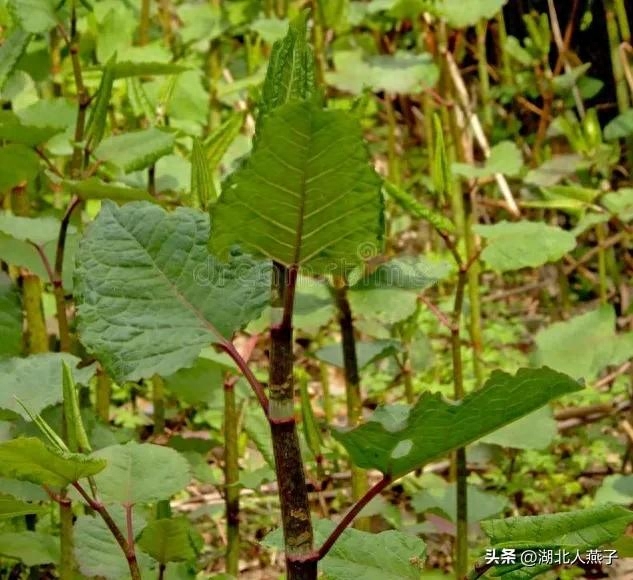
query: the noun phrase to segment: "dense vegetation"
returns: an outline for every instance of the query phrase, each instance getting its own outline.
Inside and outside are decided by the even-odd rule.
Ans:
[[[157,0],[0,0],[0,578],[231,578],[348,579],[625,577],[633,540],[626,528],[633,522],[633,258],[633,81],[632,10],[624,0],[369,0]]]

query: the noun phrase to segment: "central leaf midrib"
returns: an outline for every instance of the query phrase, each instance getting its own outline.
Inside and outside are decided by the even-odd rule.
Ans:
[[[310,153],[312,148],[313,126],[313,112],[310,108],[309,113],[309,127],[307,147],[303,159],[303,166],[301,172],[299,198],[298,219],[295,242],[295,249],[292,266],[296,267],[300,264],[302,239],[303,235],[303,229],[305,218],[305,211],[307,191],[307,181],[306,176],[308,164],[308,159],[310,159]]]
[[[162,270],[158,265],[153,257],[136,237],[126,227],[119,219],[119,215],[111,211],[112,216],[123,232],[129,236],[147,256],[150,260],[155,271],[159,273],[163,280],[165,281],[168,288],[179,303],[183,305],[187,310],[191,311],[194,315],[208,331],[215,335],[222,341],[225,339],[212,323],[205,318],[204,314],[183,295],[180,290]],[[166,215],[161,217],[161,221],[170,217]]]

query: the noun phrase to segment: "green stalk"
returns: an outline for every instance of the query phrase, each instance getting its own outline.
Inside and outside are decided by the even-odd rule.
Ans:
[[[297,273],[297,268],[288,268],[274,261],[271,304],[272,308],[271,341],[269,372],[269,396],[268,417],[271,430],[281,508],[288,580],[317,580],[317,555],[313,548],[313,531],[303,463],[294,415],[293,338],[292,320]]]
[[[512,83],[513,77],[510,58],[506,49],[506,45],[508,37],[503,12],[502,9],[497,16],[498,34],[498,48],[500,52],[501,70],[501,74],[502,82],[507,85]]]
[[[397,148],[397,133],[398,127],[393,106],[392,97],[391,93],[386,93],[384,99],[384,105],[387,119],[388,133],[388,140],[387,144],[388,150],[388,172],[389,180],[396,185],[401,185],[401,176],[400,157]]]
[[[165,427],[165,392],[163,379],[158,375],[153,375],[152,380],[153,416],[154,424],[153,431],[154,435],[164,433]]]
[[[315,58],[317,83],[318,86],[324,86],[326,65],[324,40],[325,36],[323,28],[323,17],[321,8],[321,4],[319,0],[311,0],[311,7],[313,22],[312,39]]]
[[[493,124],[493,117],[492,102],[490,94],[490,85],[486,47],[486,41],[488,25],[487,20],[480,20],[477,24],[476,28],[477,36],[477,51],[478,74],[482,112],[482,117],[484,129],[489,129]]]
[[[480,264],[478,259],[474,259],[470,265],[467,272],[468,280],[468,292],[470,312],[469,323],[469,331],[473,352],[473,369],[478,388],[484,383],[484,375],[481,361],[483,354],[483,342],[481,316],[481,305],[480,286],[479,281],[481,269]],[[467,256],[471,259],[475,256],[476,248],[474,233],[472,229],[475,215],[472,209],[472,202],[471,202],[468,214],[465,218],[465,222],[466,228],[464,233]]]
[[[141,4],[139,26],[139,35],[138,39],[139,45],[143,46],[147,44],[149,40],[150,16],[150,0],[141,0]]]
[[[455,576],[458,580],[464,578],[468,568],[468,515],[467,492],[467,475],[466,452],[465,448],[458,448],[454,455],[454,471],[456,482],[456,492],[457,530],[455,552]],[[460,264],[460,268],[453,310],[451,330],[451,348],[455,401],[461,401],[464,397],[463,371],[460,330],[463,305],[464,291],[467,280],[467,270]]]
[[[226,573],[238,578],[239,572],[240,539],[239,532],[239,515],[240,511],[239,496],[239,467],[238,460],[239,456],[238,445],[238,416],[235,392],[235,380],[228,378],[224,384],[224,422],[225,454],[225,505],[227,524]]]
[[[42,307],[42,288],[40,279],[36,276],[31,274],[26,274],[22,276],[22,295],[26,321],[26,340],[28,353],[33,354],[47,352],[49,349],[49,343],[47,330]]]
[[[630,42],[631,38],[631,30],[630,25],[628,19],[626,8],[623,0],[614,0],[614,9],[618,24],[619,28],[620,36],[625,42]]]
[[[607,264],[606,251],[604,246],[606,235],[605,228],[605,224],[598,224],[596,227],[596,233],[598,245],[598,263],[599,285],[600,304],[607,304],[608,296]]]
[[[209,79],[209,119],[208,117],[209,132],[211,132],[219,126],[221,122],[221,114],[219,108],[219,101],[217,95],[217,85],[222,75],[222,59],[220,39],[212,39],[209,44],[209,48],[207,60],[207,67]]]
[[[341,333],[345,376],[347,415],[348,426],[352,428],[358,425],[362,418],[362,398],[354,332],[353,318],[349,301],[347,295],[347,283],[341,278],[337,276],[334,280],[334,292],[338,312],[337,315]],[[369,488],[365,471],[352,464],[351,469],[352,499],[356,502],[363,497]],[[369,519],[360,517],[355,523],[355,528],[369,532]]]
[[[451,137],[445,140],[446,146],[447,162],[449,166],[459,160],[458,149],[460,145],[460,132],[454,116],[445,104],[440,107],[442,125]],[[458,233],[465,231],[464,208],[461,185],[457,179],[453,178],[446,184],[451,203],[452,215]],[[439,87],[440,93],[448,99],[453,99],[453,86],[446,58],[440,58],[440,83]],[[441,55],[445,54],[448,48],[447,32],[445,23],[440,23],[438,30],[438,47]]]
[[[75,564],[73,551],[74,549],[73,526],[73,519],[72,502],[67,496],[67,490],[63,489],[60,494],[59,506],[60,524],[60,563],[59,574],[61,579],[72,579],[75,575]]]
[[[105,371],[100,367],[97,372],[96,389],[96,396],[95,407],[96,413],[100,420],[107,424],[109,421],[109,413],[112,388],[112,381]]]
[[[609,42],[611,58],[612,70],[615,86],[617,103],[619,112],[622,113],[628,110],[630,105],[629,93],[622,63],[620,59],[620,52],[619,48],[621,40],[613,0],[604,0],[607,31]]]

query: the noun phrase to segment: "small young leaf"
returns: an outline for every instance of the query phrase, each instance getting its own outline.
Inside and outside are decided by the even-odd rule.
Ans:
[[[135,201],[144,201],[155,202],[154,198],[148,193],[146,189],[135,188],[107,183],[100,181],[97,177],[92,177],[85,180],[72,182],[68,180],[64,182],[72,193],[84,200],[93,199],[103,200],[108,199],[120,203],[125,203]]]
[[[102,141],[94,152],[95,157],[100,160],[110,162],[119,167],[126,173],[148,168],[162,157],[172,152],[175,141],[174,135],[156,128],[150,128],[144,130],[111,136]]]
[[[0,92],[1,92],[7,79],[11,76],[19,60],[25,51],[31,38],[31,34],[17,27],[5,40],[0,48]]]
[[[144,76],[151,76],[174,75],[187,71],[190,67],[173,63],[155,62],[142,62],[121,61],[113,63],[111,67],[114,80]]]
[[[221,125],[205,140],[204,145],[209,165],[212,171],[217,170],[225,154],[240,132],[244,122],[244,115],[240,113],[232,115]]]
[[[63,130],[59,127],[31,125],[23,122],[14,112],[2,110],[0,113],[0,138],[9,142],[25,145],[30,147],[38,145],[47,141],[54,136]],[[0,54],[0,63],[2,58]]]
[[[191,178],[191,194],[193,198],[197,200],[198,206],[205,211],[208,209],[210,197],[212,204],[217,198],[217,193],[211,171],[210,165],[202,145],[198,139],[194,136],[191,160],[192,165]]]
[[[86,348],[95,353],[111,374],[118,379],[136,380],[157,375],[166,376],[192,364],[202,348],[225,337],[230,338],[234,332],[259,315],[269,301],[270,267],[268,263],[256,262],[243,255],[234,255],[228,264],[220,264],[208,252],[209,216],[201,212],[185,208],[169,213],[154,204],[136,202],[120,207],[105,201],[99,215],[87,230],[78,251],[76,279],[79,325],[79,332]]]
[[[63,487],[75,482],[85,477],[96,475],[106,467],[106,461],[98,458],[90,458],[80,454],[66,453],[47,447],[39,438],[20,438],[0,443],[0,476],[7,477],[44,485]]]
[[[91,149],[95,149],[100,143],[104,136],[107,119],[108,109],[111,99],[114,80],[114,75],[113,68],[116,62],[116,52],[106,64],[104,68],[101,80],[86,128],[86,137]]]
[[[549,262],[558,260],[576,247],[576,240],[573,234],[560,228],[540,222],[509,222],[503,221],[493,225],[476,225],[474,231],[486,239],[486,246],[482,254],[482,259],[492,268],[499,272],[517,270],[528,267],[537,267]]]
[[[438,394],[424,393],[414,407],[394,405],[379,408],[367,422],[351,430],[333,430],[332,435],[344,445],[356,465],[365,469],[373,468],[395,477],[401,476],[460,447],[464,447],[483,436],[532,412],[544,405],[553,398],[582,389],[578,383],[567,376],[544,367],[540,369],[521,369],[513,376],[501,371],[494,371],[481,389],[468,395],[461,402],[451,402],[444,400]]]
[[[138,547],[161,564],[172,562],[187,561],[195,559],[197,554],[195,537],[196,531],[186,517],[177,517],[179,518],[160,519],[150,522],[143,530],[138,540]]]
[[[307,30],[307,15],[303,13],[290,24],[288,32],[284,38],[274,43],[265,79],[262,88],[262,97],[260,105],[260,120],[276,108],[292,101],[310,100],[316,95],[316,79],[313,53],[306,40]]]
[[[258,129],[259,133],[253,152],[245,165],[232,174],[225,183],[222,196],[212,210],[213,228],[210,244],[212,250],[226,257],[233,244],[240,244],[245,250],[269,257],[287,266],[298,265],[308,267],[313,274],[348,270],[362,262],[368,248],[376,255],[382,247],[383,225],[380,180],[371,167],[359,124],[353,116],[342,111],[324,111],[312,104],[299,102],[283,105],[270,113]]]
[[[423,219],[427,221],[438,230],[444,232],[454,232],[454,227],[453,223],[439,212],[421,204],[410,194],[396,185],[385,181],[383,184],[385,192],[400,206],[412,216],[417,219]]]
[[[92,451],[91,445],[88,439],[80,412],[79,400],[77,388],[70,368],[65,361],[62,362],[63,384],[63,417],[66,423],[67,442],[71,451],[84,453]]]
[[[448,193],[451,180],[451,176],[446,147],[444,140],[444,133],[440,118],[438,114],[433,114],[433,144],[434,158],[431,167],[432,178],[435,191],[443,199]]]
[[[94,478],[101,496],[104,502],[126,504],[142,504],[167,499],[184,488],[190,481],[189,465],[186,459],[173,449],[152,444],[139,444],[133,441],[123,445],[116,445],[104,448],[92,454],[93,459],[102,461],[108,466]]]

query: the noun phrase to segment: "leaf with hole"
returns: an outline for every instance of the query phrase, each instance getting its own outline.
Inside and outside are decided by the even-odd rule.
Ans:
[[[536,410],[555,397],[577,391],[582,388],[578,383],[565,375],[544,367],[540,369],[521,369],[514,375],[495,370],[482,388],[468,395],[461,401],[446,401],[438,394],[424,393],[415,406],[393,405],[378,408],[365,423],[351,430],[335,430],[331,433],[347,450],[355,464],[366,469],[375,469],[394,477],[399,477],[474,441]]]

